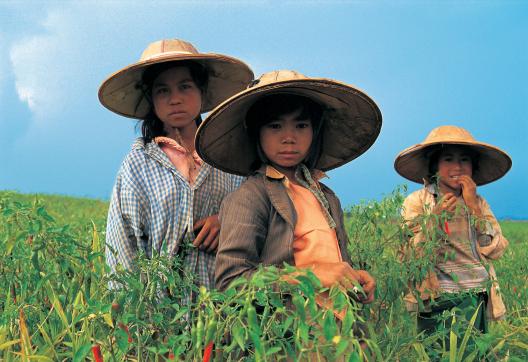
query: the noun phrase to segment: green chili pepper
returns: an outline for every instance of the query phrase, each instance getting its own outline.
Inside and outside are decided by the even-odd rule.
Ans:
[[[196,345],[196,328],[191,328],[191,342],[193,346]]]
[[[256,311],[255,307],[252,305],[248,307],[247,312],[249,327],[253,330],[257,330],[258,328],[257,314]]]
[[[200,350],[202,342],[204,335],[204,324],[202,316],[199,316],[198,319],[196,326],[196,341],[195,348],[198,350]]]
[[[206,333],[205,344],[207,344],[213,340],[216,332],[217,326],[217,322],[214,317],[213,318],[209,320],[207,327]]]

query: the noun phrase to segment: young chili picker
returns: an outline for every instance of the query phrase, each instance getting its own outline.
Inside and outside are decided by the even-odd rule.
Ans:
[[[113,112],[128,117],[141,119],[142,136],[134,142],[118,173],[109,209],[106,242],[106,261],[114,272],[119,265],[127,269],[131,268],[140,249],[149,257],[166,252],[170,255],[181,254],[184,259],[184,267],[190,276],[194,276],[195,283],[210,288],[214,286],[214,263],[219,231],[218,213],[220,204],[224,197],[239,186],[242,178],[223,172],[203,163],[196,153],[194,147],[194,137],[201,118],[201,113],[209,111],[225,99],[244,88],[254,77],[249,67],[239,60],[225,55],[198,52],[190,43],[175,39],[158,41],[148,45],[139,61],[120,70],[104,81],[99,90],[99,98],[102,104]]]
[[[274,71],[263,75],[246,90],[235,95],[215,109],[199,128],[196,140],[197,151],[205,161],[227,172],[249,176],[239,189],[225,198],[220,211],[221,229],[216,268],[216,287],[224,291],[235,278],[253,274],[260,264],[282,266],[284,262],[298,267],[311,269],[326,288],[337,284],[347,290],[353,290],[355,280],[362,286],[366,295],[362,301],[368,303],[374,300],[375,281],[365,270],[354,270],[347,249],[348,239],[343,223],[343,213],[338,199],[332,191],[319,181],[324,175],[322,171],[333,169],[354,159],[366,151],[375,141],[381,129],[381,114],[376,104],[363,92],[349,85],[326,79],[309,78],[293,71]]]
[[[424,188],[414,192],[405,199],[402,213],[414,232],[410,247],[419,250],[427,235],[437,235],[440,245],[435,246],[436,258],[434,269],[418,287],[418,294],[423,301],[424,309],[420,308],[417,300],[411,292],[405,298],[409,311],[418,311],[418,330],[429,334],[441,328],[442,324],[438,317],[445,311],[456,307],[466,311],[465,315],[468,321],[478,311],[474,327],[483,332],[487,332],[487,319],[497,320],[504,316],[505,308],[500,295],[494,270],[490,260],[500,258],[509,243],[502,234],[501,229],[488,204],[477,192],[477,187],[499,179],[510,169],[512,162],[509,156],[497,147],[475,140],[469,132],[462,128],[454,126],[443,126],[432,130],[424,141],[401,152],[395,160],[395,168],[400,175],[414,182],[420,183],[425,182]],[[429,230],[424,230],[415,222],[420,216],[436,214],[432,221],[424,224]]]

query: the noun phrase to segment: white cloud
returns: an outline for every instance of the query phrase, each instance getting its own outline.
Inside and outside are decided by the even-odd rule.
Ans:
[[[26,103],[35,116],[36,120],[42,119],[45,114],[52,115],[62,94],[60,69],[63,63],[58,55],[60,52],[60,44],[64,37],[61,33],[58,25],[57,18],[48,17],[47,21],[43,24],[46,34],[29,37],[21,40],[14,43],[10,50],[10,60],[14,75],[16,91],[21,101]]]
[[[58,119],[57,115],[70,103],[78,97],[82,90],[79,85],[90,66],[90,60],[83,57],[82,49],[85,36],[75,20],[79,20],[79,14],[74,14],[74,9],[56,9],[48,10],[43,22],[35,27],[36,34],[13,41],[12,45],[9,51],[9,57],[14,77],[15,88],[19,99],[27,105],[34,115],[34,120],[37,124],[48,123],[54,119]]]

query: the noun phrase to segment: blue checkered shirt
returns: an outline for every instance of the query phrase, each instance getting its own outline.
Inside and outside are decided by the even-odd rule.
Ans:
[[[220,205],[225,196],[239,186],[243,178],[223,172],[203,162],[195,181],[192,185],[181,175],[165,154],[155,142],[144,143],[143,138],[138,138],[123,163],[118,173],[112,196],[108,216],[106,238],[106,261],[113,272],[119,264],[128,269],[132,269],[137,252],[141,250],[150,258],[153,253],[175,255],[180,252],[184,259],[185,274],[193,276],[195,283],[209,288],[214,288],[214,271],[215,255],[191,247],[194,238],[193,225],[195,221],[211,215],[218,214]]]

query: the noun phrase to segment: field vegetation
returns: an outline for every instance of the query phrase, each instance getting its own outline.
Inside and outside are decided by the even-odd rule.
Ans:
[[[0,192],[0,361],[146,361],[184,360],[189,361],[270,360],[421,361],[435,360],[456,361],[528,361],[528,222],[502,221],[501,225],[510,245],[504,256],[495,265],[508,312],[504,320],[491,324],[489,334],[481,335],[472,328],[472,322],[455,317],[443,332],[426,338],[416,333],[414,316],[406,312],[402,298],[409,278],[422,278],[430,267],[430,257],[401,263],[397,253],[407,243],[407,230],[403,227],[398,213],[406,191],[398,189],[379,202],[364,202],[346,210],[346,224],[351,241],[349,248],[357,267],[366,268],[377,278],[376,302],[362,308],[338,289],[329,291],[334,301],[333,309],[318,307],[314,297],[323,289],[312,274],[295,274],[296,282],[291,283],[292,267],[262,269],[250,280],[241,280],[227,293],[194,288],[180,261],[160,254],[150,259],[139,257],[136,270],[109,275],[104,260],[104,245],[107,202],[96,200],[44,195],[24,195],[12,192]],[[353,331],[360,322],[369,332],[362,348]],[[343,320],[337,323],[333,310],[345,311]],[[122,287],[111,291],[107,286],[110,281]]]

